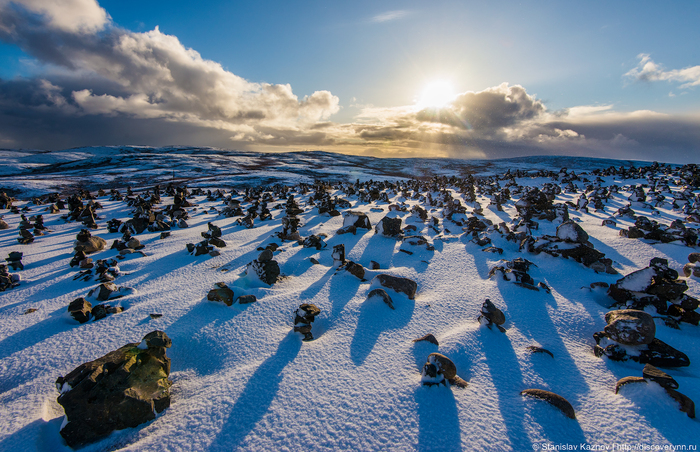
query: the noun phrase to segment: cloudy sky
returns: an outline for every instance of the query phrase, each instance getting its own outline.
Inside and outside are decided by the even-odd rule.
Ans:
[[[423,1],[288,2],[280,1],[235,2],[218,0],[204,2],[139,0],[0,0],[0,147],[54,149],[91,145],[195,145],[263,151],[322,150],[380,156],[494,158],[527,155],[558,154],[700,163],[700,1],[519,1],[515,2]]]

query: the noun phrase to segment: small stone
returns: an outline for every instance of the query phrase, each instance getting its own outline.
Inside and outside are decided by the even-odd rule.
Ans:
[[[413,342],[417,342],[426,341],[431,343],[437,346],[439,346],[439,342],[433,334],[426,334],[426,335],[420,338],[414,339]],[[382,289],[377,289],[380,290]]]
[[[211,301],[222,302],[229,306],[233,305],[234,293],[232,289],[231,289],[223,283],[217,283],[217,288],[210,290],[206,298]]]
[[[312,257],[312,258],[309,259],[311,263],[315,265],[319,265],[321,263],[318,260]]]
[[[395,309],[392,300],[388,294],[385,290],[380,288],[377,288],[370,291],[368,295],[367,300],[368,301],[372,299],[378,298],[385,303],[392,309]]]
[[[554,356],[552,352],[548,350],[541,347],[535,346],[529,346],[528,345],[527,350],[534,354],[537,353],[542,353],[547,354],[554,358]]]
[[[248,304],[253,303],[257,301],[257,299],[255,295],[242,295],[238,297],[237,302],[240,304]]]
[[[272,260],[274,256],[273,257],[273,252],[269,249],[264,249],[260,254],[258,258],[259,263],[260,262],[268,262]]]
[[[365,270],[362,265],[356,263],[351,261],[348,261],[345,267],[345,270],[354,276],[361,280],[364,279],[365,274]]]
[[[159,318],[163,316],[163,314],[157,313],[150,313],[149,315],[151,319],[155,319]]]
[[[552,392],[540,389],[528,389],[521,391],[521,395],[529,396],[535,398],[546,401],[563,412],[568,417],[572,419],[576,419],[575,411],[570,403],[563,397]]]
[[[376,270],[380,269],[380,264],[375,261],[370,261],[370,267],[372,270]]]
[[[30,314],[38,311],[34,308],[30,308],[26,310],[23,314],[24,315]]]
[[[616,385],[615,391],[616,395],[622,387],[628,384],[635,383],[645,383],[646,385],[647,381],[642,377],[638,377],[630,376],[629,377],[625,377],[619,380]]]
[[[492,323],[499,325],[503,325],[506,319],[504,313],[499,309],[488,299],[482,304],[481,311],[482,315]]]

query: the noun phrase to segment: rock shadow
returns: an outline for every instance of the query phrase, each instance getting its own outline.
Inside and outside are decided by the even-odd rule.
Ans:
[[[213,441],[210,447],[211,450],[236,450],[242,444],[246,437],[255,427],[268,411],[278,391],[283,377],[282,373],[285,367],[295,359],[302,346],[301,336],[296,333],[290,331],[281,341],[275,353],[259,365],[248,381],[234,405],[218,436]]]
[[[417,451],[460,451],[464,450],[461,443],[461,432],[456,402],[452,388],[443,386],[434,386],[430,387],[419,385],[415,392],[414,396],[417,407],[419,425]]]

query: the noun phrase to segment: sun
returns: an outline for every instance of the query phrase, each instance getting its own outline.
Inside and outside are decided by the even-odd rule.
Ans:
[[[452,101],[456,97],[456,93],[451,83],[445,80],[436,80],[427,84],[424,88],[416,104],[417,107],[421,109],[426,108],[440,108],[444,107]]]

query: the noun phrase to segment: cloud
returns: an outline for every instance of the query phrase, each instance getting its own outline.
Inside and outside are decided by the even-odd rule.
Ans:
[[[662,81],[675,82],[682,83],[681,88],[687,88],[700,85],[700,65],[689,67],[682,69],[666,70],[660,65],[654,62],[648,54],[641,54],[637,57],[641,60],[636,67],[625,74],[626,77],[639,81],[649,81],[647,82]]]
[[[93,115],[112,117],[123,115],[131,118],[156,119],[224,130],[253,137],[275,136],[275,129],[283,131],[279,137],[288,137],[293,130],[300,135],[318,121],[324,121],[339,110],[339,99],[327,91],[317,91],[301,100],[293,93],[292,86],[250,82],[222,68],[220,64],[202,57],[197,51],[184,47],[176,37],[162,33],[158,28],[144,33],[135,33],[114,26],[103,9],[93,0],[62,0],[54,3],[29,0],[14,2],[0,0],[0,39],[16,44],[39,60],[46,68],[46,82],[24,84],[25,89],[34,88],[33,100],[41,99],[43,109],[54,108],[56,114]],[[62,86],[80,87],[66,93]]]
[[[375,23],[381,23],[388,22],[400,19],[409,15],[411,11],[403,10],[394,10],[390,11],[384,12],[374,16],[370,20],[370,22]]]

